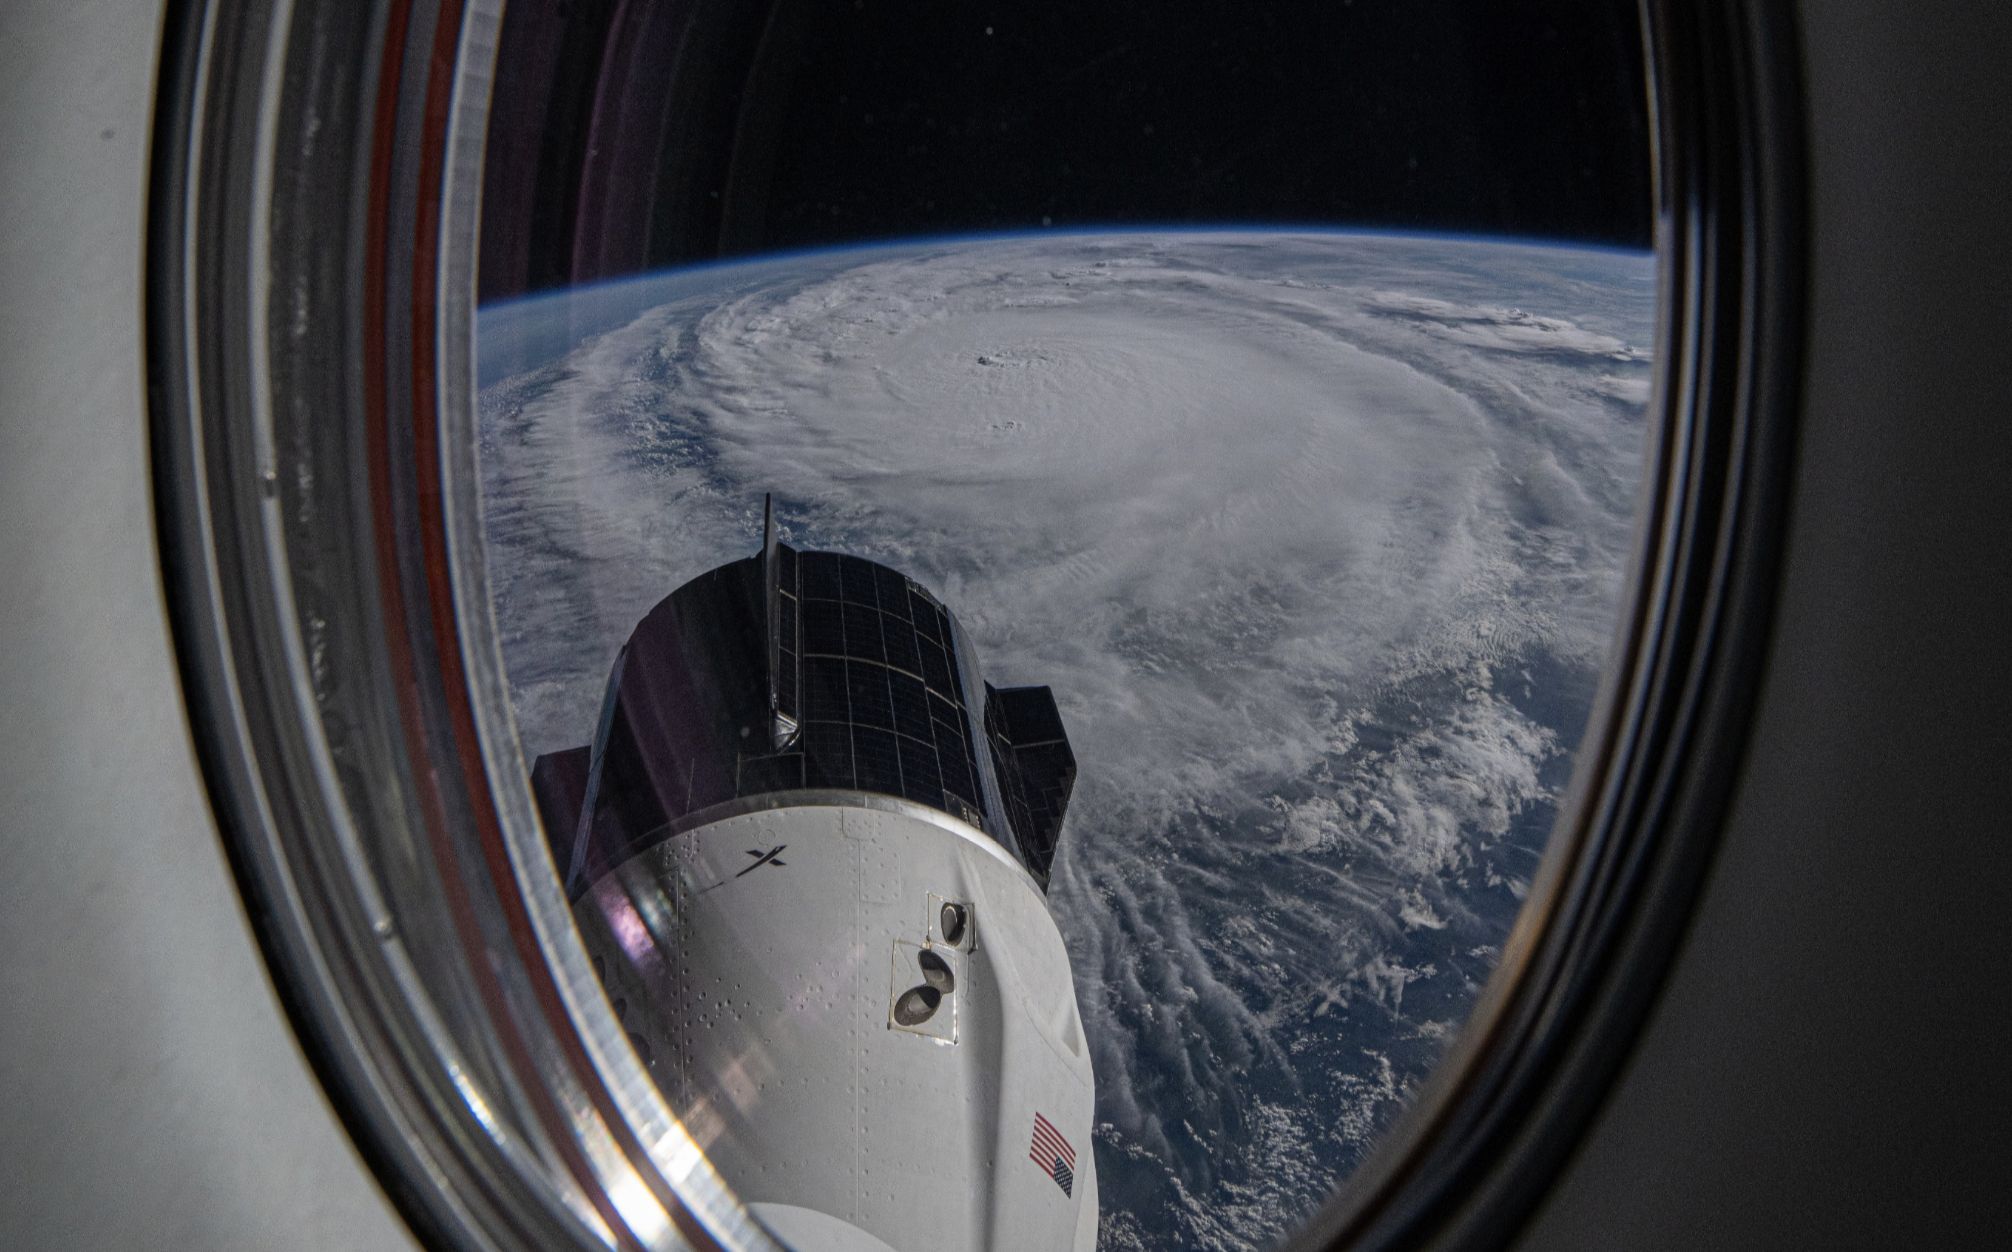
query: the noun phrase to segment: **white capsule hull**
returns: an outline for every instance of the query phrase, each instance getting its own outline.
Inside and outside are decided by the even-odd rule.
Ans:
[[[929,807],[867,794],[795,793],[737,805],[637,854],[592,885],[576,909],[591,946],[605,959],[608,994],[673,1106],[727,1183],[788,1242],[871,1249],[1093,1249],[1097,1232],[1097,1188],[1091,1141],[1094,1083],[1064,944],[1034,878],[990,837]],[[834,1245],[842,1227],[860,1238]]]

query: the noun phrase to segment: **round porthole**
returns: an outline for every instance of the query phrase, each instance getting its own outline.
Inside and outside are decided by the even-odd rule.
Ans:
[[[945,902],[939,912],[939,933],[946,944],[956,947],[962,943],[967,924],[967,914],[964,906],[954,902]]]
[[[928,1021],[937,1012],[942,1000],[942,993],[936,986],[925,985],[912,988],[904,992],[897,998],[893,1013],[896,1024],[906,1027],[918,1026]]]
[[[1126,5],[977,18],[954,6],[458,3],[208,2],[177,7],[162,79],[150,326],[164,564],[203,765],[269,959],[327,1086],[415,1226],[444,1246],[775,1246],[744,1190],[899,1247],[923,1202],[953,1231],[1032,1175],[1052,1211],[972,1235],[976,1246],[1171,1248],[1217,1241],[1375,1247],[1502,1235],[1569,1147],[1646,1009],[1710,845],[1748,697],[1736,678],[1764,632],[1795,324],[1793,42],[1764,6],[1562,5],[1549,23],[1460,4],[1234,6],[1142,27]],[[930,1146],[858,1103],[889,1048],[906,1080],[997,1131],[925,1195],[831,1180]],[[950,1048],[917,1044],[957,979],[927,938],[933,889],[984,902],[986,950],[967,953],[969,909],[942,902],[932,920],[969,975]]]
[[[918,955],[917,959],[927,986],[942,995],[948,995],[955,990],[954,975],[948,963],[934,951],[924,949]]]

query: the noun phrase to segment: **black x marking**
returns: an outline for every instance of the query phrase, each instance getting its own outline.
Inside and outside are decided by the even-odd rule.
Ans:
[[[758,849],[748,849],[746,854],[758,858],[755,862],[737,873],[734,877],[738,878],[766,864],[772,864],[778,867],[786,867],[786,863],[777,859],[779,853],[785,849],[787,845],[780,845],[765,852]]]

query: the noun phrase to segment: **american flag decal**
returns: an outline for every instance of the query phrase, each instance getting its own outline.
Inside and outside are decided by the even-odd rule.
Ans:
[[[1067,1195],[1073,1196],[1075,1152],[1066,1139],[1037,1111],[1034,1116],[1030,1153],[1031,1159],[1047,1173]]]

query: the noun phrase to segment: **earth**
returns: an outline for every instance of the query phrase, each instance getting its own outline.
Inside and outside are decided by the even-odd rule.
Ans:
[[[1545,844],[1611,641],[1629,557],[1651,373],[1655,272],[1651,255],[1495,240],[1296,231],[1157,231],[921,241],[716,265],[484,308],[478,320],[482,485],[494,609],[526,753],[576,744],[593,725],[612,653],[646,609],[690,576],[757,550],[763,494],[773,492],[785,540],[884,561],[934,589],[962,619],[993,682],[1051,684],[1080,764],[1049,898],[1069,950],[1096,1072],[1102,1249],[1239,1249],[1270,1245],[1313,1211],[1367,1154],[1443,1053],[1491,973]]]

